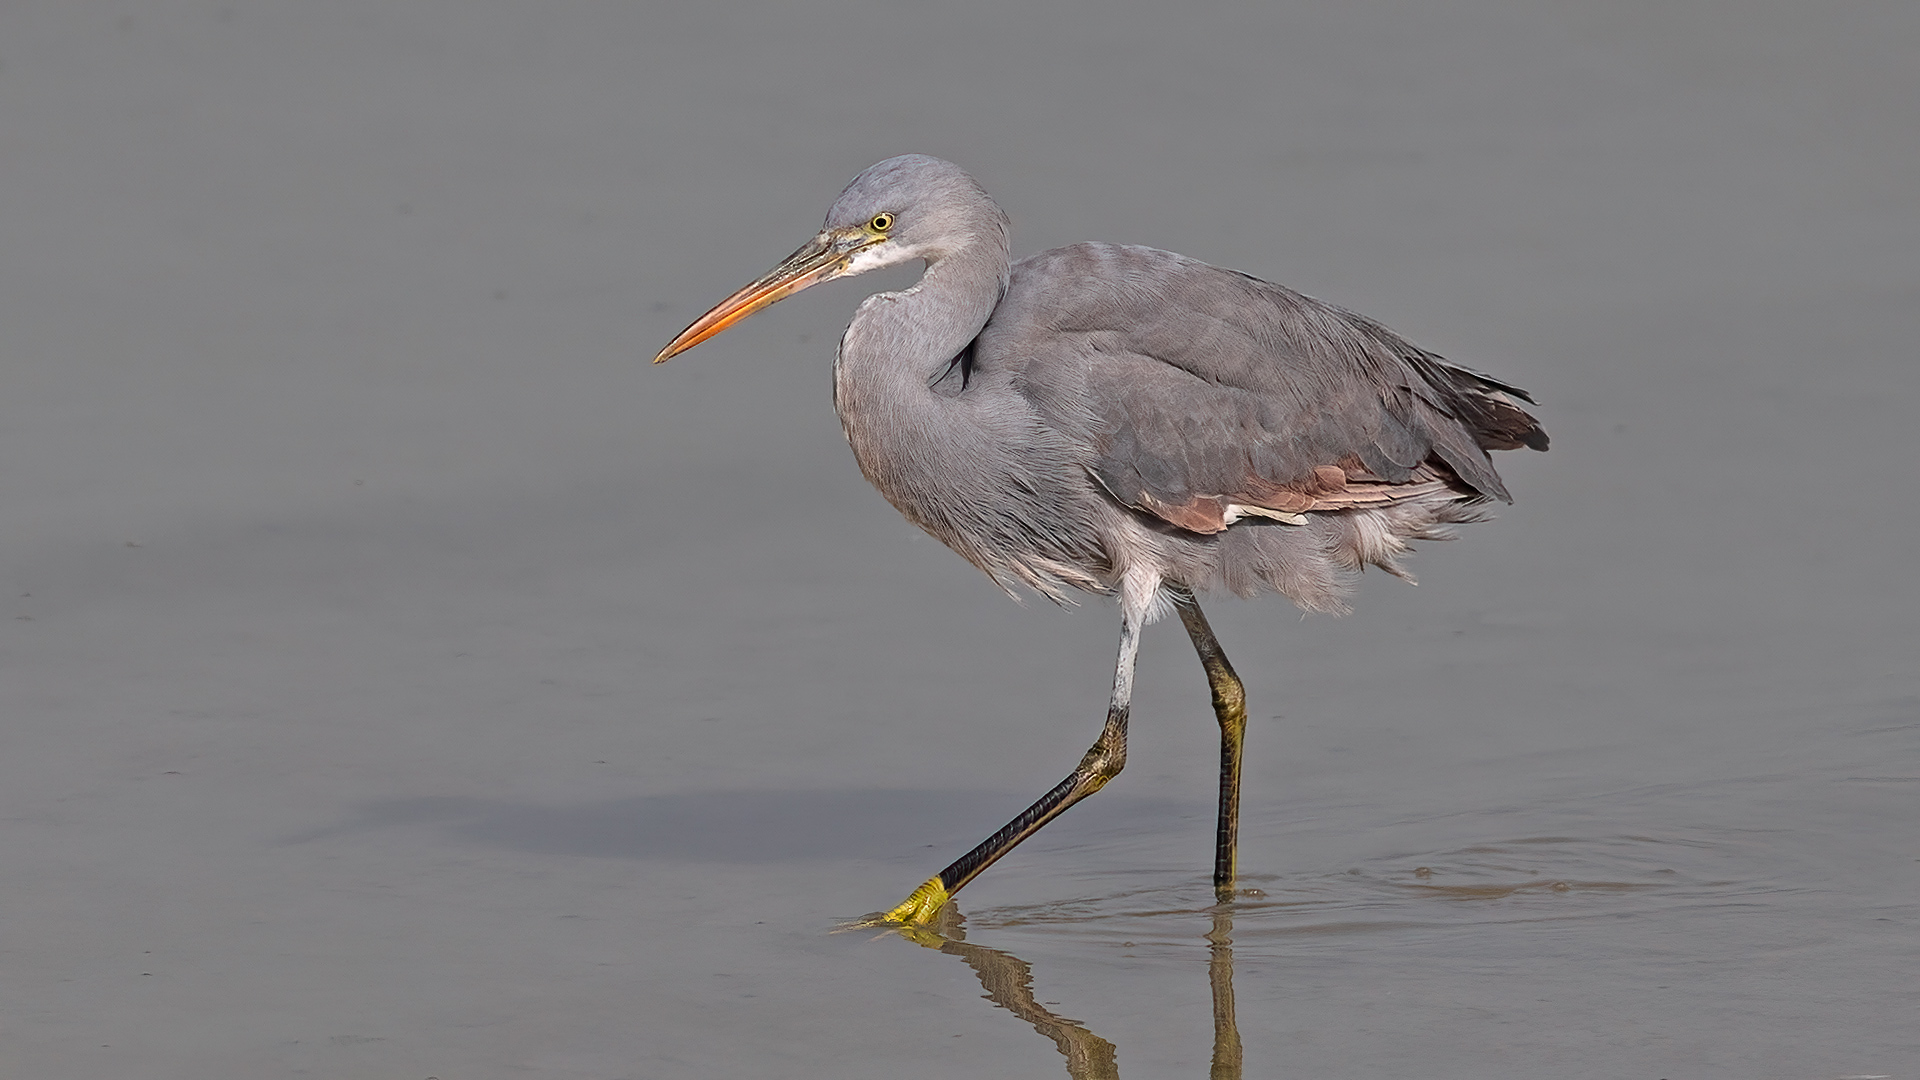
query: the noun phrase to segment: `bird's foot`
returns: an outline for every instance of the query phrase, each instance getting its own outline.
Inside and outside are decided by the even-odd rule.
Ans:
[[[901,904],[877,917],[877,923],[913,926],[925,926],[934,922],[940,911],[951,900],[951,894],[940,876],[935,876],[920,886]]]

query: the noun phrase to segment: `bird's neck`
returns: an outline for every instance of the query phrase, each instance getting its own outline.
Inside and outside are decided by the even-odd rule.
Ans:
[[[1001,298],[1007,285],[1010,263],[1004,247],[981,243],[933,258],[919,283],[902,292],[877,294],[864,302],[849,326],[836,365],[836,403],[850,434],[855,415],[900,397],[930,394],[929,387],[982,330]]]
[[[978,455],[972,443],[986,434],[977,423],[968,424],[960,399],[936,392],[933,385],[986,324],[1006,287],[1009,263],[1002,248],[998,259],[961,252],[932,260],[918,285],[899,293],[881,293],[865,301],[847,329],[835,366],[834,400],[846,437],[863,473],[904,516],[978,561],[957,539],[961,533],[949,522],[949,510],[936,495],[956,456]]]

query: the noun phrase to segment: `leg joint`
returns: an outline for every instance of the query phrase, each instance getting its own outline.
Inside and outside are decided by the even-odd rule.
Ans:
[[[1208,664],[1208,673],[1214,709],[1222,725],[1226,726],[1230,723],[1244,725],[1246,718],[1244,685],[1234,672],[1223,664],[1218,666]]]
[[[1100,737],[1083,758],[1076,772],[1087,793],[1097,791],[1124,769],[1127,755],[1125,726],[1127,717],[1125,712],[1117,710],[1110,714],[1108,722]]]

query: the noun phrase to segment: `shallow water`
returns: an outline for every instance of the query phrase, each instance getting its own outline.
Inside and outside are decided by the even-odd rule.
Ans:
[[[451,4],[39,6],[0,14],[0,793],[0,1073],[40,1078],[937,1076],[1908,1077],[1920,1070],[1920,581],[1913,573],[1920,318],[1912,5],[1351,5],[1103,12],[970,6],[928,13],[815,1],[719,9]],[[1554,451],[1498,459],[1519,503],[1416,559],[1419,589],[1371,574],[1350,618],[1302,620],[1278,600],[1207,607],[1250,692],[1240,897],[1219,907],[1209,887],[1215,735],[1200,668],[1177,625],[1145,633],[1128,771],[966,888],[942,931],[908,936],[845,927],[904,894],[1064,775],[1100,728],[1118,624],[1110,605],[1017,607],[863,485],[830,413],[827,365],[861,285],[824,287],[655,370],[644,361],[690,319],[797,244],[858,167],[899,151],[938,152],[974,169],[1013,214],[1017,252],[1091,237],[1174,248],[1364,310],[1427,346],[1538,392]]]

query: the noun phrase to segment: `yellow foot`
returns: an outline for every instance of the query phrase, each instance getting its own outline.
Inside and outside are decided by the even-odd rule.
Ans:
[[[936,876],[920,886],[900,905],[884,913],[880,918],[881,922],[916,926],[924,926],[933,922],[941,909],[952,897],[940,877]]]

